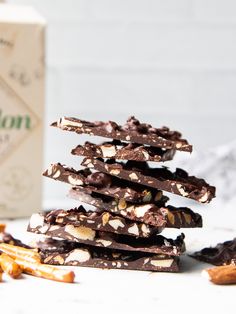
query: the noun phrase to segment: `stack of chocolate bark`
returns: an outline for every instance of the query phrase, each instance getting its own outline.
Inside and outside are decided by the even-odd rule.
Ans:
[[[85,210],[82,206],[69,210],[58,209],[44,214],[33,214],[28,227],[28,231],[48,236],[40,245],[41,256],[44,263],[59,265],[73,265],[112,268],[175,272],[179,271],[179,257],[185,250],[183,233],[173,240],[160,235],[164,228],[189,228],[202,227],[202,219],[200,215],[185,207],[177,208],[167,204],[169,198],[163,195],[163,191],[173,193],[203,203],[208,203],[215,195],[215,189],[203,180],[190,175],[182,169],[177,169],[174,173],[164,166],[150,167],[147,162],[165,162],[173,159],[176,151],[191,152],[193,147],[183,138],[179,132],[173,131],[166,127],[155,128],[132,117],[127,120],[125,125],[121,126],[112,121],[106,122],[90,122],[74,118],[63,118],[51,125],[63,130],[103,137],[111,139],[98,145],[88,142],[73,149],[71,154],[85,157],[81,165],[86,168],[80,170],[76,170],[58,163],[52,165],[44,172],[44,176],[66,183],[72,186],[68,196],[81,202],[94,206],[95,210]]]

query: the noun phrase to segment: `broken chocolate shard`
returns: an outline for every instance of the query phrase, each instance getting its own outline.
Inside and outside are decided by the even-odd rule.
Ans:
[[[175,131],[171,131],[168,127],[157,128],[145,123],[140,123],[135,117],[131,117],[127,120],[126,124],[122,126],[112,121],[104,122],[99,121],[97,122],[90,122],[76,118],[70,117],[61,117],[58,121],[53,123],[52,126],[57,127],[63,130],[75,132],[79,134],[86,134],[93,135],[119,140],[140,144],[163,148],[164,149],[174,149],[182,151],[191,152],[192,150],[192,146],[186,140],[181,138],[181,133]]]
[[[169,205],[167,207],[166,205],[167,212],[168,211],[166,219],[167,221],[166,228],[201,228],[202,226],[202,218],[200,214],[194,212],[190,209],[186,207],[179,207],[179,208]]]
[[[56,180],[70,184],[74,186],[81,185],[85,185],[86,183],[87,177],[91,175],[92,173],[88,168],[77,171],[72,168],[68,167],[65,166],[59,163],[55,163],[57,164],[52,164],[45,172],[44,170],[43,176],[45,176],[53,179]],[[101,177],[101,182],[105,185],[110,185],[109,184],[109,182],[106,184],[103,182]],[[109,181],[109,177],[110,176],[104,176],[104,178],[108,178]]]
[[[1,232],[0,238],[0,242],[12,245],[21,247],[29,249],[30,247],[31,249],[31,247],[25,244],[20,240],[15,238],[10,234],[5,232],[3,232],[2,234]]]
[[[200,251],[196,252],[190,256],[198,260],[218,266],[225,265],[236,265],[236,237],[232,240],[217,244],[215,247],[211,247],[205,248]]]
[[[90,194],[84,192],[84,188],[80,187],[72,188],[69,193],[69,197],[82,202],[86,203],[102,210],[106,210],[132,220],[137,221],[143,221],[146,225],[159,226],[164,226],[167,228],[193,228],[202,227],[202,218],[199,214],[194,212],[190,209],[186,207],[177,208],[171,205],[158,207],[151,204],[144,204],[140,205],[127,202],[124,200],[118,200],[104,197],[98,194],[94,193]]]
[[[179,272],[179,258],[177,257],[169,256],[161,254],[156,255],[140,252],[136,252],[120,251],[97,247],[91,247],[76,243],[61,241],[46,238],[44,242],[39,242],[37,246],[39,250],[42,262],[46,264],[57,265],[65,265],[100,268],[105,269],[121,269],[145,271],[168,272]]]
[[[168,239],[160,235],[156,235],[152,237],[146,238],[137,238],[130,236],[122,235],[113,233],[103,232],[97,231],[87,227],[82,226],[76,227],[72,224],[68,224],[64,226],[53,224],[48,224],[43,221],[42,222],[38,222],[38,226],[34,225],[29,225],[27,230],[34,233],[38,234],[42,234],[49,237],[82,243],[88,245],[108,248],[129,251],[135,251],[152,253],[169,255],[178,256],[183,252],[185,248],[183,238],[184,240],[184,236],[182,233],[176,240]]]
[[[179,168],[174,172],[172,172],[165,167],[151,168],[144,162],[129,161],[125,163],[117,162],[111,159],[106,161],[102,159],[86,158],[80,164],[86,167],[118,177],[122,179],[165,191],[203,203],[209,203],[215,196],[215,187],[211,186],[204,180],[190,175],[185,171]]]
[[[64,210],[60,209],[51,211],[45,215],[43,214],[33,214],[30,219],[29,226],[34,228],[43,223],[54,225],[59,225],[63,226],[69,224],[73,225],[74,227],[78,227],[82,226],[90,228],[94,230],[106,232],[116,233],[120,234],[133,236],[138,237],[148,237],[152,235],[160,233],[164,227],[153,227],[143,223],[132,221],[121,216],[116,215],[111,213],[107,211],[86,211],[81,205],[80,207],[68,210]]]
[[[76,170],[57,163],[52,165],[45,171],[43,175],[52,179],[70,184],[70,185],[79,187],[83,187],[84,191],[90,194],[94,192],[111,197],[116,198],[135,203],[154,203],[160,206],[164,204],[168,201],[168,197],[163,196],[162,192],[156,189],[143,187],[138,184],[130,182],[127,187],[127,181],[117,178],[111,175],[106,174],[101,172],[96,172],[92,173],[88,168],[83,170],[76,171]]]
[[[145,161],[149,161],[162,162],[172,160],[175,154],[175,149],[164,150],[160,148],[141,145],[140,144],[128,143],[121,142],[121,141],[114,140],[111,142],[104,142],[99,145],[86,141],[84,145],[79,145],[74,149],[70,152],[74,155],[83,156],[90,158],[111,158],[123,160]]]
[[[166,223],[167,209],[164,207],[158,207],[157,205],[149,203],[145,204],[135,204],[127,202],[125,199],[115,199],[94,193],[89,194],[84,192],[84,188],[80,187],[72,188],[69,193],[70,197],[77,200],[91,205],[102,210],[106,210],[113,213],[134,221],[138,221],[156,227],[165,227]]]

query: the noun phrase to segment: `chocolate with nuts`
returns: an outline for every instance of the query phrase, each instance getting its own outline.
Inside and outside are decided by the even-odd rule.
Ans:
[[[160,233],[164,227],[154,227],[147,225],[143,223],[132,221],[121,216],[116,215],[111,213],[107,211],[86,211],[81,205],[80,207],[68,210],[51,210],[47,215],[41,214],[33,214],[30,219],[29,226],[32,227],[37,226],[45,222],[46,223],[64,226],[64,225],[71,224],[76,227],[82,226],[90,228],[94,230],[121,234],[134,236],[139,237],[148,237],[152,235]]]
[[[177,208],[171,205],[158,207],[158,206],[151,204],[134,204],[127,202],[123,199],[115,199],[104,197],[100,195],[95,193],[89,194],[84,192],[84,187],[78,187],[76,188],[72,188],[69,193],[70,197],[77,200],[91,205],[102,210],[106,210],[132,220],[137,221],[143,221],[146,225],[159,226],[164,226],[168,228],[189,228],[202,227],[202,219],[199,214],[194,212],[188,208],[184,207]]]
[[[38,221],[38,226],[34,225],[29,225],[27,231],[39,234],[43,234],[50,237],[55,238],[81,243],[93,246],[104,247],[114,249],[129,251],[133,251],[154,253],[159,254],[174,255],[179,256],[184,250],[184,235],[182,234],[175,240],[167,239],[160,235],[156,235],[152,237],[146,238],[137,238],[130,236],[112,233],[104,232],[97,231],[87,227],[82,226],[76,227],[72,224],[68,224],[64,226],[53,224],[49,224],[42,222],[40,225]]]
[[[158,227],[164,227],[166,224],[166,219],[167,211],[165,207],[159,207],[156,205],[150,203],[144,204],[137,204],[129,203],[124,199],[113,199],[109,197],[99,196],[99,194],[93,193],[92,194],[84,193],[84,189],[82,187],[78,187],[70,190],[69,195],[72,198],[91,205],[102,210],[106,210],[113,213],[134,221],[139,221],[151,226]]]
[[[156,147],[160,147],[166,149],[173,149],[190,152],[192,151],[192,147],[186,140],[181,138],[181,133],[175,131],[171,131],[168,127],[157,128],[145,123],[140,123],[135,117],[131,117],[127,120],[126,124],[122,126],[112,121],[104,122],[99,121],[97,122],[90,122],[76,118],[68,117],[63,117],[58,120],[51,125],[59,128],[63,130],[75,132],[79,134],[86,134],[100,136],[113,139],[126,141],[134,143],[148,145]]]
[[[177,257],[169,256],[161,254],[156,255],[140,252],[132,252],[113,250],[98,247],[94,248],[76,243],[46,239],[44,242],[38,243],[38,246],[42,262],[46,264],[57,265],[69,265],[76,266],[93,267],[105,269],[116,269],[139,270],[145,271],[168,272],[179,272],[179,258]]]
[[[96,192],[97,193],[119,199],[123,199],[130,202],[137,203],[149,203],[151,202],[160,205],[164,205],[169,197],[163,196],[162,192],[153,188],[149,188],[143,187],[138,184],[130,182],[127,187],[127,181],[117,178],[111,175],[106,174],[101,172],[96,172],[92,173],[89,169],[87,169],[76,171],[75,169],[67,167],[58,163],[52,165],[42,174],[47,177],[51,178],[55,180],[67,183],[73,186],[79,186],[83,187],[85,192],[88,193]]]
[[[193,176],[189,176],[187,172],[181,169],[176,169],[176,171],[172,172],[165,167],[155,168],[150,168],[147,163],[143,162],[128,161],[127,163],[117,162],[111,159],[106,161],[102,159],[95,159],[85,158],[81,164],[86,167],[94,169],[123,179],[169,192],[204,203],[210,202],[215,196],[215,187],[211,186],[204,180]]]
[[[111,158],[124,160],[147,161],[163,162],[165,161],[172,160],[175,154],[175,149],[164,150],[160,148],[156,147],[145,146],[143,145],[131,143],[126,143],[116,140],[111,141],[113,142],[104,142],[99,145],[86,141],[84,145],[79,145],[74,149],[72,150],[72,154],[82,156],[86,156],[90,158]]]
[[[200,251],[196,252],[190,256],[198,260],[218,266],[225,265],[236,265],[236,237],[232,240],[223,242],[218,244],[214,247],[205,248]]]
[[[14,238],[11,234],[4,232],[0,234],[0,244],[1,242],[4,243],[10,244],[12,245],[21,247],[30,249],[31,247],[25,244],[21,241],[18,239]]]

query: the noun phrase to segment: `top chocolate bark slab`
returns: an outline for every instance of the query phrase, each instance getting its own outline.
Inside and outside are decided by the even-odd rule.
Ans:
[[[215,247],[211,247],[205,248],[200,251],[196,252],[192,255],[189,255],[192,257],[201,261],[205,262],[210,263],[217,266],[226,265],[236,265],[236,238],[232,239],[234,240],[226,241],[227,242],[217,244]]]
[[[174,156],[176,151],[173,149],[164,150],[160,148],[131,143],[127,143],[116,140],[109,142],[104,142],[98,145],[87,141],[84,145],[79,145],[70,152],[74,155],[100,158],[111,158],[123,160],[148,161],[158,162],[162,162],[172,160]]]
[[[153,168],[149,167],[148,163],[144,162],[129,161],[125,163],[117,162],[112,159],[105,161],[103,159],[85,158],[80,165],[102,172],[136,183],[172,193],[204,203],[209,203],[215,196],[215,187],[211,186],[204,180],[190,175],[184,170],[177,168],[175,172],[171,172],[168,168],[164,167]]]
[[[75,132],[79,134],[86,134],[98,136],[140,144],[163,148],[166,149],[174,149],[188,152],[192,152],[192,145],[190,145],[186,139],[182,139],[180,132],[170,130],[168,127],[156,128],[149,124],[145,123],[140,123],[134,116],[128,118],[127,122],[122,126],[113,121],[103,122],[101,121],[91,122],[71,117],[62,117],[56,122],[51,125],[65,130]]]

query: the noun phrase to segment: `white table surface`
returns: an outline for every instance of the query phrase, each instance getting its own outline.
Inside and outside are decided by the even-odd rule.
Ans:
[[[155,273],[139,271],[117,270],[106,270],[77,267],[71,267],[76,273],[76,284],[65,284],[32,277],[24,274],[24,279],[14,280],[4,277],[4,282],[0,284],[0,305],[1,313],[27,314],[40,313],[136,313],[207,313],[206,308],[212,313],[235,313],[235,306],[236,286],[216,286],[201,276],[201,271],[211,265],[199,262],[185,255],[182,259],[182,272],[177,274],[165,273]],[[223,211],[222,207],[213,205],[196,208],[205,218],[205,225],[203,229],[184,230],[186,237],[187,253],[200,249],[207,245],[235,238],[235,221],[229,217],[236,209],[231,206]],[[31,240],[33,235],[26,233],[27,220],[8,221],[8,231],[26,241]],[[168,233],[180,234],[178,229]],[[228,218],[223,219],[226,210]]]
[[[197,206],[195,202],[178,197],[171,196],[171,203],[177,206],[188,206],[203,216],[203,228],[163,231],[164,235],[175,238],[181,231],[185,233],[187,252],[181,259],[181,273],[176,274],[166,273],[157,273],[122,270],[106,270],[77,267],[72,268],[76,273],[76,284],[59,283],[24,275],[24,279],[14,281],[4,276],[4,282],[0,284],[0,313],[27,314],[40,313],[74,313],[86,314],[91,313],[156,313],[160,314],[169,313],[199,313],[217,313],[232,314],[236,313],[235,301],[236,293],[236,286],[218,286],[211,283],[200,275],[202,270],[212,266],[195,260],[187,256],[187,254],[211,245],[213,246],[220,242],[233,239],[236,235],[236,179],[236,141],[234,143],[206,153],[191,157],[191,164],[184,160],[181,165],[179,160],[177,164],[197,175],[206,179],[217,187],[217,198],[208,205]],[[26,232],[27,220],[12,220],[7,222],[8,227],[7,231],[27,242],[32,240],[34,236]],[[62,192],[62,200],[57,197],[47,201],[46,208],[60,208],[72,205]],[[61,185],[55,183],[55,188]]]

